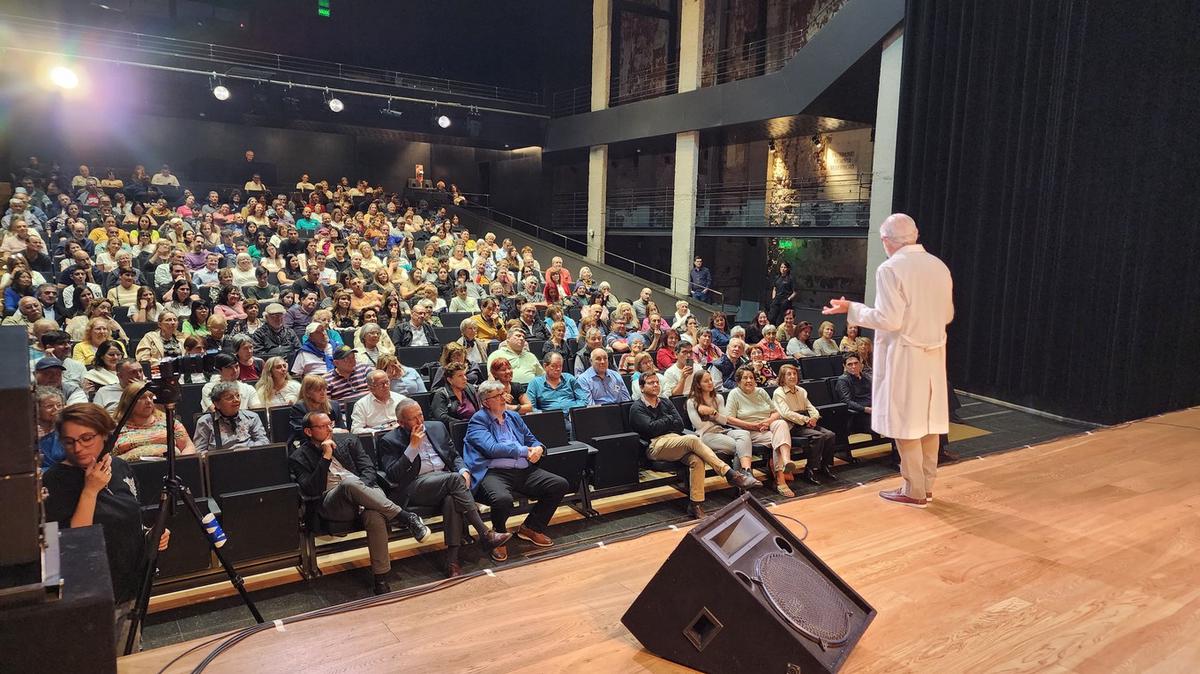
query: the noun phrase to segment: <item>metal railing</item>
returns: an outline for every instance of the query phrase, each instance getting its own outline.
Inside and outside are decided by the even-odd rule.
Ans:
[[[586,256],[589,247],[586,242],[497,210],[490,208],[471,209],[475,212],[487,212],[487,217],[503,225],[536,237],[542,240],[580,255]],[[652,282],[676,294],[683,296],[688,295],[689,280],[684,277],[672,276],[670,272],[605,250],[604,264]],[[724,294],[715,290],[710,290],[710,303],[719,306],[724,306]]]
[[[109,60],[136,54],[168,59],[176,59],[205,62],[208,70],[224,71],[232,67],[286,74],[296,77],[322,77],[430,93],[451,95],[536,106],[542,104],[539,92],[340,63],[221,45],[23,17],[0,15],[0,25],[12,28],[14,32],[38,36],[38,43],[43,45],[56,40],[69,42],[73,50],[82,53],[100,52]]]
[[[720,49],[706,49],[702,55],[700,86],[705,87],[761,76],[779,70],[840,10],[847,0],[833,0],[813,15],[805,27],[765,38]],[[622,84],[621,78],[614,74],[611,84],[609,106],[615,106],[678,92],[679,61],[675,60],[652,69],[635,72]],[[552,118],[590,112],[590,84],[555,93]],[[587,90],[589,104],[582,107],[569,105],[567,101],[579,90]],[[561,108],[557,102],[560,94],[564,101]]]
[[[604,215],[607,229],[661,227],[670,228],[672,224],[674,201],[674,188],[662,188],[611,190],[606,197]]]
[[[562,117],[589,112],[591,108],[591,87],[589,83],[571,89],[555,92],[551,98],[551,108],[550,113],[552,117]]]

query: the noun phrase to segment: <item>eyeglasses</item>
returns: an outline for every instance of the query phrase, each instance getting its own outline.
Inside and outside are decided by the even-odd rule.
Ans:
[[[60,441],[64,449],[70,449],[79,443],[88,444],[97,438],[101,434],[94,432],[90,432],[82,435],[77,438],[72,438],[68,436],[61,436]]]

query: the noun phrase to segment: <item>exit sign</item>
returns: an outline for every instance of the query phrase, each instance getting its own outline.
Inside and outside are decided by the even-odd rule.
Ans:
[[[331,16],[330,1],[332,0],[318,0],[318,16],[328,18]]]
[[[794,248],[795,244],[795,240],[778,240],[777,246],[779,250],[789,250]]]

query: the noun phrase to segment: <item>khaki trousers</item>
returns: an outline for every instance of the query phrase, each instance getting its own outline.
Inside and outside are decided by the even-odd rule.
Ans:
[[[903,493],[913,499],[924,500],[927,494],[932,492],[937,472],[938,452],[938,435],[931,435],[921,439],[905,440],[897,438],[896,442],[900,456],[901,475],[904,482]]]
[[[651,442],[647,453],[650,459],[662,461],[681,461],[689,467],[689,499],[694,502],[703,502],[705,497],[704,486],[706,465],[711,467],[721,476],[731,469],[715,453],[696,436],[669,433],[654,438]]]

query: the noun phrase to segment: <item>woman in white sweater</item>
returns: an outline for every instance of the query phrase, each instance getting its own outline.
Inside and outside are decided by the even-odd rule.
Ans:
[[[724,411],[728,424],[749,431],[752,443],[769,445],[773,451],[771,464],[776,483],[776,492],[786,497],[795,496],[786,482],[786,475],[795,471],[796,466],[791,460],[791,438],[789,424],[781,418],[770,397],[765,391],[757,386],[755,372],[749,367],[742,366],[734,374],[735,388],[729,391]]]
[[[717,391],[712,377],[707,369],[701,369],[694,374],[690,395],[685,405],[692,427],[706,445],[720,455],[727,456],[731,454],[736,456],[740,472],[751,474],[752,454],[752,444],[749,431],[729,426],[727,418],[723,412],[725,405],[724,399]]]

